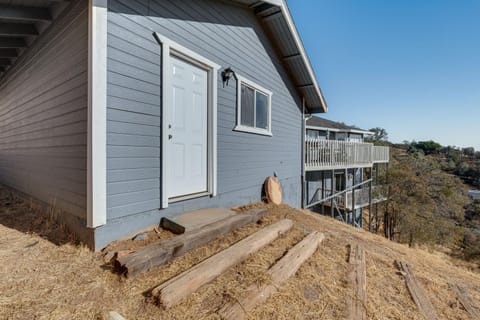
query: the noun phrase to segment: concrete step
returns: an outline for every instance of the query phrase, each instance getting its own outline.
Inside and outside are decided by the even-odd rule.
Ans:
[[[196,229],[197,229],[202,227],[224,219],[233,215],[235,215],[235,212],[227,208],[224,208],[211,208],[191,211],[172,217],[162,218],[161,226],[166,229],[171,231],[174,233],[179,234]]]

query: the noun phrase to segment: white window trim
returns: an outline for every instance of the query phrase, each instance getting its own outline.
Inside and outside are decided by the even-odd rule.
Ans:
[[[222,67],[217,64],[189,49],[158,33],[154,33],[157,40],[162,47],[162,109],[166,112],[170,109],[163,107],[168,105],[169,101],[167,90],[172,80],[168,69],[166,66],[170,65],[170,58],[172,55],[204,68],[208,71],[208,113],[207,150],[208,170],[207,192],[212,196],[217,196],[217,102],[218,70]],[[167,162],[168,148],[168,115],[162,114],[162,156],[161,203],[161,208],[167,208],[169,203],[167,178],[165,173],[169,171]],[[198,196],[206,196],[202,194]]]
[[[271,116],[272,112],[272,97],[273,93],[259,85],[239,75],[235,75],[237,76],[237,122],[234,130],[237,131],[257,134],[261,135],[272,136]],[[241,85],[244,84],[249,87],[257,91],[266,95],[268,100],[268,129],[259,128],[246,126],[241,124]],[[256,111],[254,114],[254,124],[256,121]],[[255,105],[256,95],[254,95],[254,107]]]
[[[107,80],[107,0],[89,0],[89,28],[88,51],[88,129],[87,152],[87,227],[94,228],[106,224],[107,220],[106,191],[106,131]]]

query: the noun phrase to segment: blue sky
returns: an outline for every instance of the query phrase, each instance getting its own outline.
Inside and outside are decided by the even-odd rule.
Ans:
[[[391,141],[398,142],[405,140],[435,140],[444,145],[471,146],[480,151],[480,0],[474,0],[391,0],[288,0],[289,6],[329,107],[329,113],[320,115],[330,119],[356,125],[365,129],[379,126],[387,130]]]

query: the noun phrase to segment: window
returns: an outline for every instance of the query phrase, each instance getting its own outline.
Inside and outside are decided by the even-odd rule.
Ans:
[[[346,133],[342,132],[338,132],[337,131],[335,140],[342,141],[346,141],[347,138]]]
[[[326,140],[327,136],[327,132],[313,129],[307,129],[306,131],[307,135],[307,139]]]
[[[351,142],[363,142],[363,139],[361,134],[358,134],[350,133],[348,137],[348,141]]]
[[[240,131],[266,135],[271,135],[271,99],[272,93],[269,91],[239,76],[238,75],[237,110],[237,124],[235,128],[236,131]]]
[[[317,130],[312,130],[308,129],[306,130],[307,132],[307,138],[310,139],[318,139],[319,137],[319,131]]]

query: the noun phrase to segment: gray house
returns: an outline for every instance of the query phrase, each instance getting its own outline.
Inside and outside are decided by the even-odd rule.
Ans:
[[[325,112],[326,106],[308,59],[285,2],[281,0],[234,0],[230,1],[210,0],[71,0],[0,0],[0,183],[50,205],[58,211],[60,219],[86,243],[97,249],[112,241],[159,222],[160,218],[200,208],[240,205],[260,200],[264,178],[276,173],[283,185],[285,203],[298,207],[302,204],[302,144],[304,132],[303,114]]]

